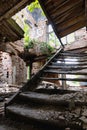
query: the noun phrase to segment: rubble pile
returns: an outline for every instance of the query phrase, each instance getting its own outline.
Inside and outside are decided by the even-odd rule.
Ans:
[[[8,84],[4,83],[6,84],[0,84],[0,94],[4,94],[13,92],[17,92],[20,87],[21,86],[16,85],[12,85]]]

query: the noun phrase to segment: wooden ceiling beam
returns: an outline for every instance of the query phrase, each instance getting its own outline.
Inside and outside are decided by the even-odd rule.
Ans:
[[[82,4],[81,3],[71,9],[65,12],[61,15],[57,16],[54,20],[55,23],[58,24],[62,22],[64,22],[72,18],[74,18],[78,16],[84,14],[82,13],[86,13],[85,12],[82,7]]]
[[[56,7],[59,6],[64,3],[65,3],[65,0],[61,0],[57,0],[57,2],[50,0],[52,1],[47,4],[44,2],[44,4],[50,12],[52,10]],[[69,0],[66,0],[67,1]]]
[[[49,5],[51,1],[52,0],[47,0],[45,3],[45,5]]]
[[[74,25],[82,21],[84,20],[82,19],[86,19],[86,18],[85,14],[83,14],[75,18],[72,17],[72,19],[68,20],[63,23],[59,23],[61,24],[57,26],[60,26],[58,27],[58,31],[61,32],[67,29],[68,28],[69,28]]]
[[[86,20],[82,20],[84,21],[79,21],[81,22],[77,23],[74,25],[60,32],[59,31],[59,36],[62,37],[63,37],[81,28],[85,26],[87,26],[87,21]],[[59,28],[57,27],[56,27],[57,29]]]
[[[5,21],[3,21],[2,27],[3,25],[3,30],[4,36],[7,37],[5,38],[10,40],[8,41],[13,41],[18,39],[18,35],[9,27],[7,22]]]
[[[65,4],[66,5],[61,6],[61,8],[58,6],[54,7],[56,8],[50,11],[47,9],[49,12],[52,18],[56,18],[58,16],[71,9],[77,5],[80,4],[82,4],[82,0],[77,1],[75,0],[74,1],[70,1]]]
[[[24,32],[15,21],[11,18],[5,21],[7,22],[9,27],[19,36],[22,38],[24,34]]]
[[[1,25],[0,26],[0,34],[2,34],[2,40],[3,38],[4,37],[6,37],[4,38],[9,40],[9,41],[13,41],[23,38],[24,32],[23,31],[13,19],[7,19],[9,20],[2,21]],[[7,41],[7,40],[6,39],[6,41]]]
[[[22,9],[28,4],[29,4],[35,0],[20,0],[16,5],[12,7],[6,12],[1,16],[0,17],[0,21],[4,20],[2,19],[7,19],[11,17],[16,13]]]

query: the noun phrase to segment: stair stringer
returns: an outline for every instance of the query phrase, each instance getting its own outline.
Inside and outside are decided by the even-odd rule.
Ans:
[[[5,104],[5,113],[6,111],[6,107],[13,103],[17,98],[20,93],[27,90],[30,91],[32,91],[37,87],[38,83],[42,80],[39,78],[43,73],[43,71],[47,66],[51,61],[52,63],[52,61],[55,57],[59,55],[59,54],[63,49],[63,47],[60,47],[57,51],[48,61],[39,71],[40,72],[38,72],[29,80],[28,81],[23,87],[19,89],[19,91],[10,98]]]

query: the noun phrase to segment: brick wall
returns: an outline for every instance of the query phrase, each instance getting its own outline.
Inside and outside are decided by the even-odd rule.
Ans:
[[[23,60],[18,57],[13,55],[14,56],[10,56],[10,54],[5,52],[0,52],[0,83],[4,84],[2,83],[15,84],[21,84],[27,80],[27,69],[25,64]]]

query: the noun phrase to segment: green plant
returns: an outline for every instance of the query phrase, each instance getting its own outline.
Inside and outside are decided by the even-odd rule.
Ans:
[[[26,23],[24,26],[24,48],[28,49],[30,37],[29,39],[29,27]]]
[[[35,8],[41,9],[42,11],[42,15],[44,16],[45,15],[38,1],[39,0],[35,0],[35,2],[33,2],[28,6],[28,10],[31,12],[33,12]]]
[[[40,45],[40,49],[43,55],[44,54],[48,54],[48,55],[54,51],[54,48],[49,45],[49,44],[45,42],[41,42]]]

